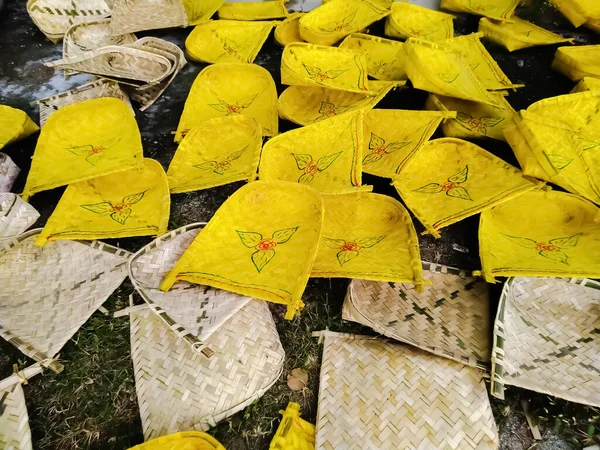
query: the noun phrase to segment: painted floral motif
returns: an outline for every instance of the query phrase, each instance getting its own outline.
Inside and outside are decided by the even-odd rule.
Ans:
[[[113,203],[109,201],[92,204],[79,205],[83,208],[96,214],[103,215],[109,214],[111,219],[123,226],[132,212],[132,205],[139,203],[144,196],[146,191],[145,191],[124,197],[121,202]]]
[[[364,165],[376,162],[382,159],[386,155],[397,151],[405,147],[411,143],[410,141],[404,142],[398,142],[386,143],[384,139],[378,136],[373,133],[371,133],[369,145],[369,150],[371,153],[365,156],[363,160],[363,165]]]
[[[577,245],[581,233],[567,237],[553,239],[548,241],[548,243],[536,241],[532,239],[507,235],[504,235],[519,246],[537,251],[539,255],[548,259],[568,265],[568,255],[561,250],[573,248]]]
[[[384,60],[380,60],[373,63],[372,68],[373,73],[379,74],[385,76],[386,75],[393,69],[395,62],[387,62]]]
[[[226,55],[232,56],[241,61],[245,59],[243,57],[240,53],[239,48],[241,49],[237,42],[226,38],[221,39],[222,42],[224,53],[216,59],[219,59]]]
[[[562,155],[545,153],[544,154],[552,166],[558,171],[562,170],[568,166],[573,160],[572,158],[569,158]]]
[[[318,112],[320,115],[315,120],[315,122],[330,118],[346,111],[349,107],[345,106],[336,107],[336,105],[332,103],[321,101],[320,107]]]
[[[273,232],[271,237],[264,238],[262,234],[256,232],[236,231],[241,241],[246,247],[254,249],[256,251],[251,255],[251,259],[259,274],[265,266],[272,260],[276,253],[275,248],[279,245],[284,244],[290,240],[299,227],[296,227],[278,230]]]
[[[349,14],[340,22],[331,22],[326,24],[319,28],[320,30],[328,32],[334,32],[349,31],[353,30],[352,23],[356,16],[357,10],[353,11],[355,12]]]
[[[339,152],[334,154],[324,156],[316,160],[309,154],[296,154],[292,153],[292,155],[295,159],[298,169],[304,172],[298,179],[298,182],[302,184],[310,184],[314,178],[315,174],[323,171],[330,167],[336,159],[340,156],[342,152]]]
[[[343,74],[347,70],[336,70],[322,71],[319,67],[313,66],[308,66],[304,63],[303,65],[311,80],[318,82],[322,82],[328,80],[334,79]]]
[[[600,146],[600,141],[598,141],[582,137],[578,137],[577,140],[581,143],[583,147],[583,151],[585,151],[593,149]]]
[[[385,238],[387,236],[383,235],[384,236],[361,238],[351,241],[347,241],[343,239],[335,239],[324,237],[322,239],[325,244],[332,249],[339,250],[336,256],[338,261],[341,266],[360,255],[360,253],[363,249],[372,248]]]
[[[431,183],[417,189],[412,190],[421,193],[434,194],[445,192],[447,196],[473,201],[466,189],[460,185],[468,180],[468,165],[456,174],[448,178],[447,181],[441,184],[437,183]]]
[[[447,83],[452,83],[458,78],[460,74],[454,73],[438,73],[439,78]]]
[[[247,145],[244,149],[234,152],[228,155],[224,160],[218,161],[214,160],[205,162],[198,165],[193,165],[193,167],[203,170],[211,170],[218,175],[222,175],[231,168],[232,161],[236,160],[241,157],[241,156],[247,148]]]
[[[504,117],[500,117],[482,116],[477,119],[467,113],[462,112],[458,112],[456,120],[464,126],[475,132],[485,135],[487,135],[488,129],[495,126],[504,121]]]
[[[93,166],[101,159],[104,154],[104,151],[109,149],[115,146],[121,140],[119,139],[112,144],[105,147],[103,146],[86,145],[67,148],[66,150],[71,153],[77,156],[81,157],[85,157],[85,159],[89,164]]]
[[[220,112],[224,112],[228,116],[230,115],[241,114],[243,110],[247,108],[252,105],[258,94],[256,94],[245,98],[238,101],[234,104],[223,102],[216,104],[209,104],[209,106]]]

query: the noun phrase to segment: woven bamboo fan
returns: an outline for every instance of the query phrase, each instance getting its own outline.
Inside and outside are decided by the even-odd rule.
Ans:
[[[208,359],[197,353],[183,340],[178,338],[158,316],[148,309],[133,311],[131,317],[131,343],[137,393],[145,439],[150,439],[178,431],[191,430],[206,430],[224,419],[241,410],[263,395],[277,380],[281,374],[285,357],[268,305],[260,301],[250,301],[207,339],[206,344],[215,351],[214,357]]]
[[[402,49],[403,43],[390,39],[386,39],[366,34],[356,33],[346,37],[340,45],[341,48],[347,48],[359,51],[365,51],[367,58],[367,63],[368,75],[376,79],[389,81],[398,80],[403,80],[407,78],[406,72],[404,66],[404,54]]]
[[[0,405],[1,409],[0,418],[0,448],[8,450],[31,450],[33,449],[27,409],[21,383],[17,381],[13,384],[5,388],[0,390]]]
[[[600,317],[600,283],[594,280],[576,279],[515,277],[508,280],[505,285],[501,297],[494,329],[494,347],[492,355],[492,378],[491,391],[494,396],[504,399],[504,385],[511,385],[552,395],[571,401],[600,407],[600,361],[598,357]]]
[[[0,149],[13,142],[25,138],[39,130],[39,128],[28,116],[24,111],[4,105],[0,105]]]
[[[188,27],[188,19],[182,0],[115,0],[112,12],[111,28],[113,34],[118,35],[140,31],[178,27]]]
[[[74,24],[92,21],[106,17],[112,12],[108,2],[104,0],[28,0],[27,5],[27,11],[35,24],[46,36],[50,40],[55,43],[60,41],[69,27]]]
[[[441,0],[441,8],[447,10],[484,16],[496,20],[501,21],[508,20],[512,21],[518,19],[513,14],[520,1],[518,0],[496,0],[492,1],[486,0]]]
[[[590,91],[600,91],[600,79],[591,77],[584,77],[575,87],[570,93],[576,93]]]
[[[0,319],[0,335],[32,359],[47,365],[54,370],[60,370],[60,365],[53,361],[46,362],[57,354],[64,345],[122,282],[127,275],[126,263],[131,253],[96,241],[55,241],[42,248],[35,246],[34,242],[40,230],[29,231],[17,237],[0,243],[0,304],[4,305]]]
[[[131,259],[129,265],[129,276],[134,286],[155,313],[164,320],[179,337],[184,339],[197,351],[201,351],[208,356],[212,356],[212,351],[203,344],[213,333],[251,300],[251,298],[212,288],[186,282],[177,283],[169,292],[159,291],[159,285],[167,274],[174,266],[205,225],[198,223],[180,228],[160,237],[137,252]]]
[[[113,35],[110,25],[110,19],[102,19],[89,22],[75,24],[66,31],[63,41],[63,59],[79,56],[93,50],[106,46],[114,46],[130,44],[136,41],[137,38],[133,34]],[[70,71],[65,71],[65,75],[72,74]]]
[[[280,95],[278,105],[280,117],[303,126],[337,116],[344,113],[354,112],[359,109],[366,111],[372,108],[394,88],[402,86],[405,82],[370,81],[369,86],[375,95],[368,95],[319,87],[297,86],[290,86]]]
[[[600,45],[587,45],[589,46],[561,47],[556,51],[554,60],[552,64],[552,68],[562,73],[574,81],[578,81],[586,77],[591,77],[600,78]]]
[[[4,153],[0,153],[0,192],[10,192],[13,185],[20,172],[20,168],[16,165],[8,155]]]
[[[411,284],[399,283],[387,283],[355,279],[350,283],[344,304],[343,318],[368,326],[380,334],[415,346],[440,356],[452,359],[470,366],[488,369],[491,349],[490,334],[489,290],[487,284],[461,270],[433,263],[423,262],[423,278],[433,284],[425,286],[424,293],[417,293]]]
[[[391,9],[391,14],[387,17],[385,27],[385,35],[390,37],[403,39],[414,38],[418,38],[430,41],[438,41],[450,38],[454,36],[453,20],[454,16],[428,8],[413,4],[401,2],[394,2]]]
[[[198,450],[226,450],[215,438],[206,433],[193,431],[180,432],[157,438],[131,448],[128,450],[175,450],[179,449]]]
[[[39,105],[40,113],[40,126],[43,126],[48,118],[52,113],[65,106],[87,100],[109,97],[116,98],[122,101],[130,107],[133,113],[133,109],[126,93],[120,87],[116,81],[101,78],[53,96],[38,100],[34,103]]]
[[[0,240],[19,235],[29,228],[39,217],[38,211],[32,206],[21,199],[18,195],[9,193],[0,193]]]
[[[284,20],[278,23],[275,29],[274,36],[277,43],[283,47],[294,42],[306,42],[300,37],[299,26],[299,20],[306,14],[301,12],[295,12],[290,15]]]
[[[320,382],[316,432],[316,450],[344,449],[349,450],[449,449],[497,449],[499,445],[498,434],[481,371],[452,361],[382,339],[321,331],[325,336]]]
[[[146,83],[157,83],[166,77],[172,70],[172,63],[163,56],[136,48],[121,46],[105,46],[78,56],[61,60],[45,63],[46,67],[53,67],[57,69],[64,69],[115,78],[122,82],[130,80],[133,84]]]
[[[225,2],[218,10],[218,16],[220,20],[254,21],[258,20],[281,19],[287,17],[289,14],[284,4],[284,0],[267,0],[269,1],[247,2],[241,2],[235,1]]]
[[[139,87],[131,91],[131,98],[141,104],[140,110],[144,111],[152,105],[164,92],[187,63],[184,53],[178,46],[165,40],[153,37],[145,37],[132,44],[132,46],[161,55],[169,59],[172,64],[172,69],[171,73],[158,83]]]

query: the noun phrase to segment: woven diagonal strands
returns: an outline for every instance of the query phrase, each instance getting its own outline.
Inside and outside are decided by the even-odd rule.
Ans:
[[[65,241],[52,242],[42,249],[33,244],[39,233],[40,229],[27,232],[0,245],[0,335],[18,348],[26,355],[39,362],[55,356],[65,344],[95,311],[123,281],[127,274],[126,264],[130,253],[97,241],[87,242]]]
[[[402,283],[386,283],[355,279],[350,284],[345,301],[343,318],[363,324],[386,336],[415,346],[438,355],[455,360],[467,365],[487,369],[490,360],[491,344],[489,338],[490,334],[489,295],[487,284],[477,278],[471,277],[461,270],[437,264],[423,262],[423,277],[432,284],[425,287],[425,291],[419,295],[411,285]]]
[[[20,172],[20,168],[15,164],[9,156],[3,153],[0,153],[0,192],[10,192],[11,189],[16,179]]]
[[[30,0],[27,3],[27,10],[33,22],[46,36],[50,40],[55,43],[59,42],[69,27],[74,24],[97,20],[109,16],[111,9],[108,2],[103,0]]]
[[[207,343],[216,353],[210,360],[193,351],[185,341],[177,338],[159,318],[148,309],[133,311],[131,319],[131,342],[137,393],[145,440],[182,430],[205,430],[240,410],[264,394],[279,377],[283,369],[284,353],[270,312],[265,302],[251,301],[232,317],[209,338]]]
[[[188,24],[188,20],[182,0],[165,0],[161,1],[151,0],[138,0],[134,1],[116,0],[113,8],[111,26],[113,34],[121,34],[147,30],[177,27],[186,27]]]
[[[204,226],[201,222],[180,228],[160,237],[140,250],[131,258],[129,266],[129,275],[135,287],[154,312],[158,314],[178,335],[192,345],[194,349],[208,355],[213,352],[209,349],[205,351],[203,342],[231,317],[249,302],[251,298],[220,290],[183,281],[177,284],[168,292],[159,291],[159,285],[167,274],[174,266]]]
[[[40,126],[42,127],[50,115],[62,107],[87,100],[109,97],[117,98],[127,104],[133,110],[128,97],[116,81],[105,79],[99,79],[53,96],[38,100],[35,103],[39,105],[40,113]]]
[[[499,445],[497,431],[482,376],[483,372],[447,359],[435,357],[418,350],[381,339],[325,332],[325,341],[320,379],[319,404],[317,419],[316,450],[336,450],[461,449],[497,449]]]
[[[570,279],[517,277],[507,280],[502,293],[494,330],[494,346],[492,356],[492,395],[504,399],[504,385],[511,385],[552,395],[579,403],[600,406],[600,360],[597,355],[600,344],[600,282],[586,279]]]
[[[26,405],[21,383],[18,382],[4,390],[0,390],[0,405],[2,409],[0,416],[0,448],[6,450],[32,450],[32,441]]]
[[[18,195],[10,193],[0,193],[0,240],[21,234],[35,222],[39,217],[38,211],[32,206],[21,199]]]

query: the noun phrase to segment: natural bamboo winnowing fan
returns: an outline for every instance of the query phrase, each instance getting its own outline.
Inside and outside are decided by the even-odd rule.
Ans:
[[[373,93],[377,95],[368,95],[319,87],[295,86],[290,86],[280,95],[278,103],[280,117],[301,125],[307,125],[337,116],[341,114],[353,112],[359,109],[365,111],[373,107],[394,88],[402,86],[405,82],[370,81],[370,86]]]
[[[111,27],[114,34],[124,34],[139,31],[177,27],[184,27],[188,26],[188,18],[184,7],[184,3],[180,0],[138,0],[134,1],[124,0],[115,0],[111,15]]]
[[[338,192],[358,189],[362,183],[362,153],[364,142],[364,113],[360,110],[355,112],[344,114],[284,133],[268,141],[264,146],[259,167],[259,179],[264,180],[278,180],[294,182],[310,186],[322,192]]]
[[[33,450],[32,440],[27,409],[21,381],[17,376],[17,381],[4,388],[0,388],[0,399],[2,399],[2,412],[0,415],[0,448],[10,450]]]
[[[322,223],[322,200],[318,192],[304,185],[279,181],[257,181],[244,186],[227,199],[163,281],[160,288],[167,293],[177,281],[186,281],[210,286],[268,301],[288,305],[286,318],[290,319],[304,306],[301,299],[316,254]]]
[[[495,20],[504,21],[512,21],[519,18],[514,17],[513,14],[516,8],[519,4],[521,0],[441,0],[441,8],[452,11],[468,13],[488,17]]]
[[[206,67],[198,76],[191,87],[175,136],[175,142],[180,142],[184,135],[192,128],[207,120],[218,117],[241,115],[253,117],[259,121],[264,136],[278,135],[277,93],[275,84],[270,74],[266,69],[254,64],[244,64],[222,63]]]
[[[25,200],[37,192],[137,167],[142,164],[142,148],[140,132],[132,112],[126,104],[116,98],[100,98],[66,106],[50,116],[39,137],[23,194]]]
[[[496,276],[534,276],[600,278],[600,209],[582,197],[562,192],[534,190],[521,195],[505,203],[483,212],[481,216],[479,232],[480,252],[482,267],[481,275],[489,282],[494,282]]]
[[[10,192],[18,176],[21,171],[20,169],[7,154],[0,152],[0,193],[5,192]]]
[[[348,194],[323,196],[324,218],[321,238],[311,277],[357,278],[381,281],[413,283],[418,291],[422,291],[424,285],[417,236],[409,214],[397,200],[385,195],[361,192]]]
[[[281,83],[289,85],[310,86],[317,86],[365,94],[371,94],[368,82],[366,57],[364,53],[348,49],[301,43],[293,43],[285,46],[281,61]]]
[[[206,22],[195,27],[186,40],[186,49],[189,56],[194,60],[211,63],[252,63],[275,25],[275,22],[255,21],[218,20]]]
[[[10,193],[0,193],[0,240],[15,237],[19,235],[32,225],[38,219],[40,215],[35,208],[21,199],[18,195]]]
[[[387,16],[390,12],[390,2],[383,0],[331,0],[310,12],[300,19],[300,36],[306,41],[314,44],[327,45],[333,45],[350,34],[358,32],[366,28],[373,23]]]
[[[393,183],[410,210],[414,213],[432,235],[439,237],[440,229],[514,198],[530,190],[534,189],[539,185],[524,178],[519,170],[478,146],[463,140],[450,138],[444,138],[427,142],[408,159],[399,172]]]
[[[259,122],[254,118],[240,115],[211,119],[193,128],[184,138],[180,144],[172,160],[167,173],[171,193],[179,193],[208,188],[242,180],[251,181],[255,179],[262,146],[262,132]]]
[[[403,44],[397,41],[359,33],[356,33],[349,36],[340,44],[340,48],[348,48],[353,50],[366,52],[368,75],[376,79],[389,81],[398,80],[403,80],[407,77],[404,65],[404,54],[402,49]]]
[[[406,160],[426,142],[434,133],[440,123],[444,120],[455,116],[454,112],[437,112],[402,110],[374,109],[365,114],[366,133],[364,144],[362,166],[362,172],[388,178],[394,178]]]
[[[403,2],[394,2],[392,6],[392,12],[387,18],[385,28],[385,32],[386,36],[403,39],[414,38],[419,38],[430,41],[438,41],[449,38],[454,36],[453,20],[454,16],[417,5]]]
[[[141,167],[99,177],[69,185],[37,240],[36,245],[44,246],[52,240],[67,239],[101,239],[164,234],[167,229],[170,207],[169,190],[166,175],[162,167],[157,161],[145,158]]]
[[[0,149],[13,142],[25,138],[39,130],[39,128],[29,117],[25,112],[5,105],[0,105]]]
[[[497,103],[496,99],[487,91],[463,57],[446,46],[412,38],[404,43],[405,59],[405,67],[409,78],[415,88],[424,90],[433,93],[493,105]]]

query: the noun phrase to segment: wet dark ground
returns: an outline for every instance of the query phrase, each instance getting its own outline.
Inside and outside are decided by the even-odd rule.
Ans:
[[[29,103],[85,83],[89,77],[85,75],[77,75],[65,81],[62,74],[44,66],[44,62],[59,59],[62,53],[62,44],[54,45],[34,26],[26,12],[24,0],[7,0],[0,14],[0,103],[24,110],[36,121],[40,118],[36,107]],[[534,102],[545,98],[568,93],[576,84],[549,68],[557,46],[538,47],[510,53],[498,46],[485,42],[486,47],[513,83],[526,86],[509,94],[508,100],[516,110],[524,109]],[[145,112],[136,111],[136,117],[141,131],[145,156],[158,160],[166,170],[176,148],[171,132],[176,129],[191,84],[205,65],[195,62],[189,62],[163,96]],[[475,216],[443,229],[441,239],[420,235],[421,259],[472,270],[480,268],[477,239],[479,216]],[[170,229],[190,223],[209,220],[224,200],[240,187],[241,182],[186,194],[172,195]],[[518,15],[562,36],[575,38],[578,45],[600,44],[600,36],[584,29],[575,30],[570,23],[549,5],[540,0],[529,7],[518,9]],[[3,149],[22,170],[13,192],[21,192],[29,169],[38,134]],[[427,93],[410,88],[393,91],[379,103],[378,108],[410,109],[423,109]],[[342,302],[346,284],[340,281],[332,283],[310,282],[305,302],[324,298],[331,299],[333,307],[338,308]],[[279,66],[282,49],[275,44],[271,35],[255,62],[270,71],[281,93],[285,87],[279,84]],[[42,215],[34,227],[42,227],[54,209],[65,188],[35,194],[30,201]],[[474,140],[477,144],[513,165],[519,166],[510,148],[505,142],[489,140]],[[138,37],[150,35],[166,39],[184,48],[184,41],[192,28],[136,33]],[[460,35],[477,31],[478,17],[458,14],[455,23],[455,34]],[[400,199],[388,180],[364,174],[363,183],[373,185],[375,191]],[[5,345],[0,345],[0,375],[4,375],[19,354]],[[136,251],[149,239],[120,239],[111,243]],[[523,448],[516,444],[510,444],[511,439],[529,431],[511,431],[508,427],[503,442],[503,449]],[[297,126],[282,119],[280,126],[282,133]],[[372,29],[373,34],[383,35],[383,23],[378,23]],[[537,448],[577,448],[558,445]],[[423,232],[423,227],[415,220],[416,231]],[[522,417],[514,427],[523,427]],[[441,137],[439,130],[435,137]]]

